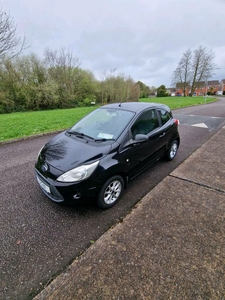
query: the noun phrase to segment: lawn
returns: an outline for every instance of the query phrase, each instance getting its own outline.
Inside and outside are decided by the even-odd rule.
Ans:
[[[8,114],[4,114],[0,115],[0,142],[13,139],[22,138],[43,133],[52,132],[65,129],[70,127],[77,121],[96,107],[81,107],[83,108],[64,109],[43,111],[29,112],[25,112]]]
[[[16,113],[8,114],[4,114],[0,115],[0,142],[15,139],[22,138],[39,134],[43,133],[52,132],[65,129],[70,127],[81,118],[91,111],[97,107],[83,107],[81,108],[66,109],[45,111],[29,112]],[[167,105],[172,109],[180,108],[190,106],[202,104],[215,101],[217,98],[205,97],[184,97],[179,97],[159,98],[153,97],[155,98],[148,98],[140,99],[140,101],[147,102],[154,102],[163,103]]]
[[[153,98],[147,98],[141,99],[141,101],[146,102],[152,102],[163,103],[169,106],[172,110],[174,109],[186,107],[190,106],[199,105],[207,103],[214,102],[216,99],[217,98],[205,96],[207,97],[202,96],[200,97],[173,97],[159,98],[155,97]]]

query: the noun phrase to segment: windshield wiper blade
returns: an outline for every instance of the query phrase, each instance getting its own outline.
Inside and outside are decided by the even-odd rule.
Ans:
[[[96,142],[100,142],[109,141],[115,141],[115,139],[111,138],[106,139],[108,138],[98,138],[93,140]]]
[[[72,134],[77,136],[81,136],[82,138],[83,134],[72,130],[68,130],[67,132],[68,134]]]
[[[67,133],[75,135],[80,138],[86,137],[91,139],[94,140],[94,138],[90,136],[80,132],[69,130],[68,129]]]

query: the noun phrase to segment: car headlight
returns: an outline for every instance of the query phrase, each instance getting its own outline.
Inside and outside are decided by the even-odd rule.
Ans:
[[[91,175],[99,164],[99,161],[97,161],[93,163],[88,165],[83,165],[73,169],[63,174],[57,178],[57,181],[64,182],[75,182],[79,181],[84,180],[91,176]]]

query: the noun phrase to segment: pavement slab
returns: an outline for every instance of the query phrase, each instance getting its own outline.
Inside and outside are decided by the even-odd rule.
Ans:
[[[215,189],[221,190],[225,192],[225,126],[221,130],[211,137],[209,141],[204,144],[197,150],[182,164],[171,173],[171,175],[180,178],[187,180],[193,181],[197,183],[211,187]]]

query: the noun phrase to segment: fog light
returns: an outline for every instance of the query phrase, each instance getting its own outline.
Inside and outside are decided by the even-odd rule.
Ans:
[[[73,195],[73,199],[76,200],[80,199],[81,195],[81,193],[77,192],[77,193]]]

